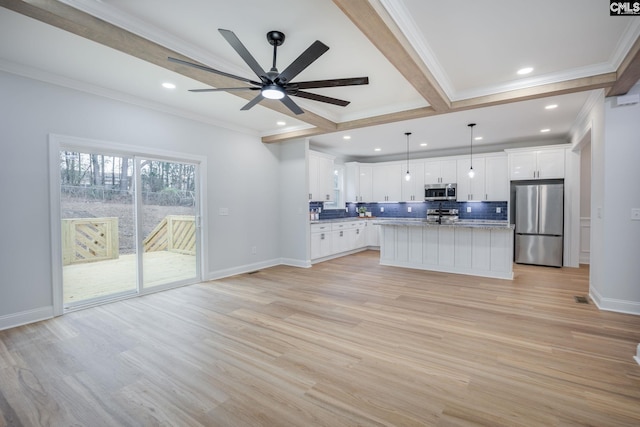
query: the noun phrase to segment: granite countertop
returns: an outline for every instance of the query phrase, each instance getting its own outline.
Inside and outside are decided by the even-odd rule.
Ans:
[[[371,220],[384,220],[384,218],[370,217],[345,217],[343,218],[326,219],[320,220],[311,220],[310,223],[312,224],[325,223],[348,222],[348,221]],[[399,218],[395,218],[393,219],[397,219]],[[410,218],[406,218],[409,219],[410,221]]]
[[[506,221],[488,220],[460,220],[455,222],[440,224],[432,222],[428,222],[422,219],[400,218],[392,218],[394,219],[383,220],[378,222],[376,224],[394,226],[411,226],[434,227],[457,227],[472,228],[495,229],[513,229],[514,225],[510,224]]]
[[[348,217],[341,218],[311,221],[311,224],[345,222],[350,221],[369,220],[373,220],[375,224],[379,225],[402,226],[452,227],[485,228],[513,229],[514,225],[510,224],[506,221],[490,220],[458,220],[458,222],[441,224],[429,222],[422,218],[408,218],[362,217]]]

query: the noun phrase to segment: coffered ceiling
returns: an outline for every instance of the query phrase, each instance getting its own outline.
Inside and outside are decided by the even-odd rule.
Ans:
[[[533,2],[459,0],[455,3],[418,0],[280,0],[263,1],[157,0],[0,0],[0,69],[258,135],[266,143],[308,136],[315,147],[351,158],[398,155],[406,150],[405,132],[411,132],[411,150],[423,157],[469,145],[468,122],[477,122],[476,135],[484,137],[473,144],[493,146],[529,141],[540,143],[564,140],[593,89],[604,89],[608,95],[625,94],[640,78],[640,17],[609,16],[608,5],[600,0],[540,0]],[[273,29],[285,33],[286,41],[278,50],[277,66],[281,71],[317,39],[330,49],[295,78],[300,81],[369,76],[369,85],[308,90],[317,94],[351,101],[345,108],[293,96],[305,113],[297,116],[278,101],[266,100],[246,112],[240,110],[256,93],[236,92],[192,93],[188,89],[238,86],[239,81],[167,61],[168,55],[255,80],[254,73],[220,34],[218,28],[232,30],[264,69],[270,69],[273,52],[264,35]],[[525,66],[534,69],[527,75],[516,74]],[[164,81],[176,84],[176,89],[163,89]]]

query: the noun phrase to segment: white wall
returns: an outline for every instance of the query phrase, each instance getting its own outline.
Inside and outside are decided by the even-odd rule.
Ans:
[[[282,258],[282,263],[302,267],[310,267],[309,230],[308,211],[309,207],[308,198],[308,161],[307,156],[309,143],[307,139],[285,142],[281,143],[280,184],[280,205],[282,209],[280,216],[280,251]]]
[[[573,136],[572,143],[578,144],[581,135],[585,134],[585,129],[591,129],[591,197],[590,296],[601,309],[640,314],[640,264],[638,260],[640,256],[640,221],[631,221],[630,216],[632,207],[640,208],[640,193],[635,184],[638,180],[635,173],[640,157],[640,104],[621,107],[615,107],[615,98],[605,99],[601,91],[600,99],[589,112]],[[630,93],[640,93],[640,86],[636,85]]]
[[[45,317],[52,312],[52,275],[49,210],[48,137],[50,133],[202,156],[207,159],[208,175],[207,180],[208,248],[203,248],[209,269],[205,278],[213,278],[279,263],[280,257],[280,146],[263,144],[257,136],[240,133],[155,111],[6,73],[0,71],[0,118],[2,165],[0,172],[0,328]],[[221,206],[229,209],[229,216],[218,216]],[[258,249],[255,255],[250,252],[253,245]],[[298,155],[304,164],[304,151]],[[303,189],[300,196],[304,198],[307,191]],[[304,180],[304,174],[297,181]]]
[[[605,271],[602,283],[597,283],[596,289],[600,297],[600,306],[607,308],[640,314],[640,229],[640,221],[631,221],[631,208],[640,208],[640,190],[637,185],[639,181],[637,173],[640,157],[640,104],[616,107],[614,98],[607,98],[604,107],[605,129],[604,152],[604,197],[603,226],[604,265]],[[640,93],[640,85],[636,85],[630,93]]]

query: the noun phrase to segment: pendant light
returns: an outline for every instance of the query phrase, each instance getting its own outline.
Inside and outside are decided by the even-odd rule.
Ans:
[[[474,170],[473,169],[472,159],[473,147],[473,127],[477,124],[473,123],[471,123],[467,125],[469,126],[471,131],[470,148],[470,168],[468,172],[468,174],[469,178],[473,178],[475,174]]]
[[[405,180],[408,181],[410,181],[411,177],[409,170],[409,137],[411,134],[411,132],[407,132],[405,133],[407,140],[407,171],[405,176]]]

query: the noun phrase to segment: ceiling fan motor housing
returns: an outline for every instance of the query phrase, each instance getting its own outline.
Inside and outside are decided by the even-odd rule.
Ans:
[[[285,34],[279,31],[274,30],[270,31],[269,31],[266,35],[268,41],[270,45],[275,46],[280,46],[284,43],[285,39]]]

